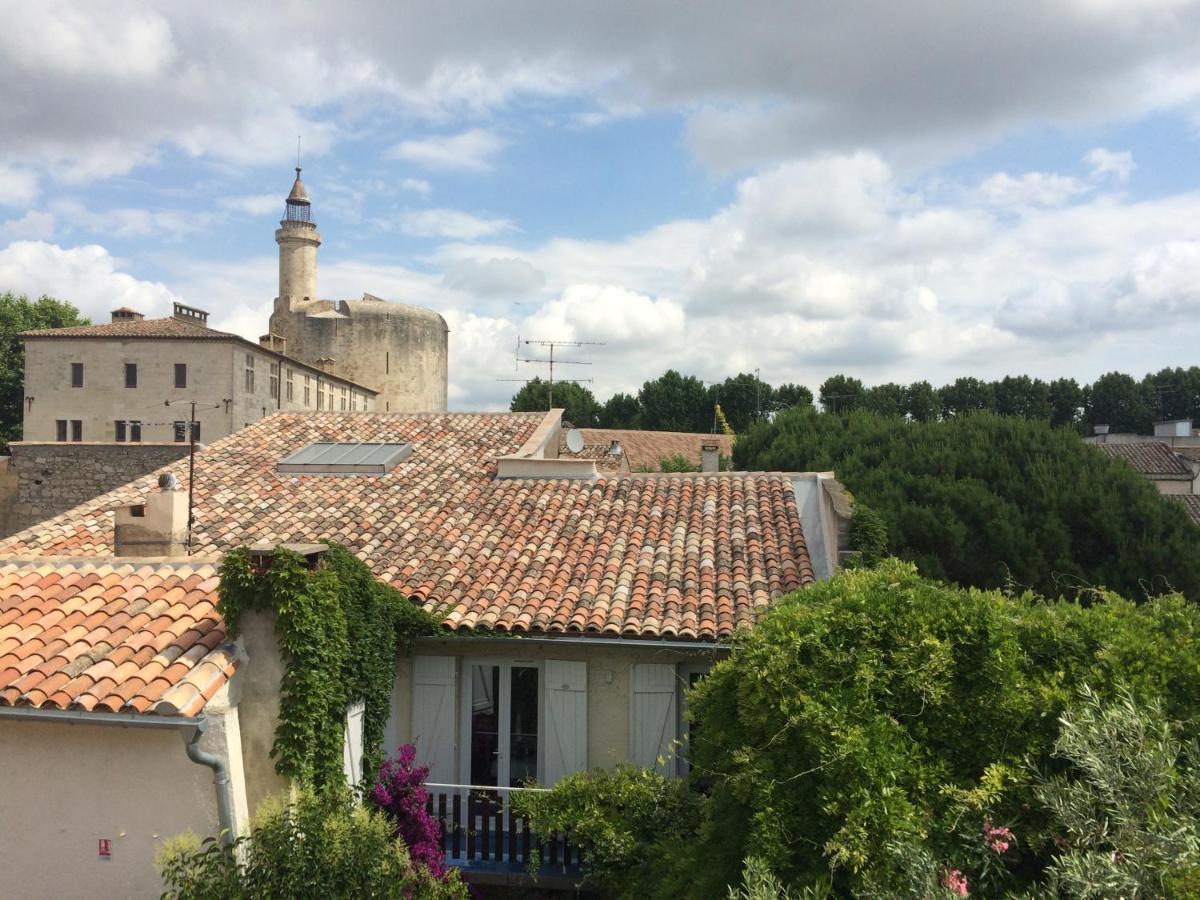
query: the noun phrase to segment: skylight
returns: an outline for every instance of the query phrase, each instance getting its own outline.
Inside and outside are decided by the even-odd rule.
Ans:
[[[338,475],[383,475],[411,456],[413,449],[411,443],[346,443],[318,442],[309,445],[277,463],[276,472],[283,474]]]

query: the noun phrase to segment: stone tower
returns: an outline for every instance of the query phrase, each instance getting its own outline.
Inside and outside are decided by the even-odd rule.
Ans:
[[[312,218],[311,204],[297,168],[295,182],[286,200],[285,215],[275,236],[279,249],[279,291],[270,320],[270,334],[285,341],[284,352],[297,359],[380,391],[375,410],[395,412],[434,412],[447,410],[448,328],[444,319],[431,309],[390,302],[364,292],[361,300],[321,300],[317,294],[317,249],[322,241]]]

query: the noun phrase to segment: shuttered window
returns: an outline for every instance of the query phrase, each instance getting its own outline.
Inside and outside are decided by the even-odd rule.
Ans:
[[[664,774],[675,773],[674,763],[677,720],[676,707],[677,688],[675,666],[668,664],[640,663],[633,666],[631,709],[630,758],[635,765],[646,768],[653,768]]]
[[[457,659],[450,656],[418,656],[413,657],[413,686],[412,739],[416,747],[418,764],[429,767],[428,782],[443,783],[455,783],[455,712]]]
[[[545,758],[541,782],[546,786],[552,786],[567,775],[584,770],[587,766],[587,669],[584,661],[545,660],[544,668],[546,728],[545,733]]]

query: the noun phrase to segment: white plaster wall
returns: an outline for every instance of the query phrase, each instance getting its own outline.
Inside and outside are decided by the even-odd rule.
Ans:
[[[154,852],[162,840],[189,830],[201,835],[217,833],[216,801],[212,770],[189,760],[179,730],[31,722],[2,719],[0,729],[0,896],[31,900],[42,898],[158,898],[163,888],[154,865]],[[221,735],[207,733],[201,743],[206,750],[220,752]],[[106,860],[98,856],[98,839],[111,838],[112,856]]]

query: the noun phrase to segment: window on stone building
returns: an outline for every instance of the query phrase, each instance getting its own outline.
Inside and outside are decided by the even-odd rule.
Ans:
[[[357,401],[358,397],[355,392],[351,391],[350,394],[350,411],[357,411]]]
[[[278,398],[279,394],[279,363],[269,363],[269,393],[271,397]]]
[[[127,426],[125,420],[115,420],[114,438],[116,442],[127,442]]]
[[[136,363],[125,363],[125,388],[137,388],[138,384],[138,367]]]
[[[174,384],[175,388],[187,388],[187,364],[183,363],[176,363],[174,366]]]
[[[340,390],[340,410],[345,412],[348,408],[347,389],[343,387]]]
[[[184,420],[178,420],[173,423],[174,442],[180,443],[189,442],[189,437],[187,427],[188,423]],[[198,420],[191,423],[196,442],[200,442],[201,424]]]
[[[289,367],[286,371],[286,384],[285,388],[286,394],[286,399],[290,402],[294,400],[294,370]]]
[[[310,387],[311,375],[304,375],[303,397],[303,401],[305,408],[309,407],[311,403],[311,396]]]
[[[82,420],[71,420],[71,438],[72,442],[82,442]]]
[[[71,363],[71,386],[74,388],[79,388],[84,386],[83,363]]]
[[[131,442],[142,442],[142,422],[139,420],[131,420],[129,423],[129,433]]]
[[[56,420],[56,440],[60,442],[66,442],[68,434],[68,424],[67,420]]]
[[[247,393],[253,393],[255,390],[255,362],[253,354],[247,353],[245,361],[245,389]]]
[[[325,388],[322,383],[318,382],[317,387],[317,410],[324,410],[325,392]]]

